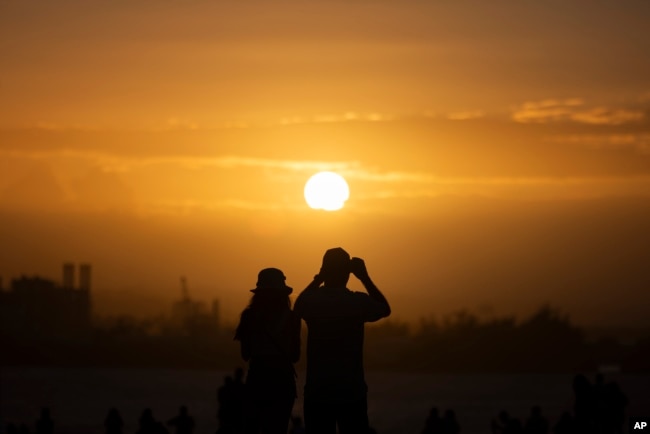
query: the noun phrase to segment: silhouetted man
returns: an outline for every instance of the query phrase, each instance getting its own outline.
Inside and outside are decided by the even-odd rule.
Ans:
[[[425,428],[421,432],[421,434],[440,434],[441,432],[442,420],[439,415],[439,411],[437,407],[432,407],[430,410],[429,415],[425,423]]]
[[[527,434],[548,434],[549,430],[549,424],[547,419],[542,415],[540,406],[533,406],[531,409],[531,413],[529,417],[526,421],[524,428],[524,432]]]
[[[217,390],[218,410],[217,417],[219,426],[216,434],[239,434],[236,428],[240,425],[238,420],[240,416],[240,405],[235,388],[233,376],[228,375],[224,377],[224,384]]]
[[[161,422],[157,421],[153,416],[153,412],[150,408],[146,408],[142,413],[139,422],[139,428],[136,434],[168,434],[168,431]]]
[[[456,418],[455,412],[449,408],[445,413],[441,421],[441,434],[459,434],[461,429],[459,424]]]
[[[50,408],[42,408],[40,417],[36,423],[36,434],[52,434],[54,431],[54,424],[51,418],[50,413]]]
[[[365,382],[363,366],[364,322],[373,322],[390,315],[390,307],[386,299],[370,279],[364,261],[359,258],[352,258],[343,248],[333,248],[325,253],[320,272],[296,300],[294,310],[308,325],[307,354],[307,370],[304,397],[304,420],[307,434],[335,434],[337,425],[341,434],[366,434],[369,429],[367,411],[367,386]],[[346,288],[351,273],[361,281],[368,293],[353,292]]]
[[[104,424],[106,430],[106,434],[122,434],[124,424],[121,416],[119,412],[116,408],[111,408],[105,419]]]
[[[188,410],[186,406],[181,406],[179,410],[179,415],[176,416],[168,421],[167,424],[175,427],[176,434],[192,434],[194,430],[195,423],[193,418],[189,415]]]

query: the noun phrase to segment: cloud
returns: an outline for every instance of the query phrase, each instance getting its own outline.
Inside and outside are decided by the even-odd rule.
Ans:
[[[305,160],[288,160],[261,158],[233,156],[207,157],[182,157],[166,157],[150,158],[136,163],[145,165],[164,164],[177,164],[190,169],[196,169],[206,167],[212,167],[228,169],[245,168],[243,167],[275,169],[294,171],[318,171],[333,170],[340,171],[347,170],[359,164],[355,162],[336,162]]]
[[[360,121],[363,122],[383,122],[395,120],[399,117],[383,113],[375,112],[360,113],[353,111],[349,111],[344,113],[322,114],[311,116],[299,116],[285,117],[280,120],[279,125],[313,124],[322,123],[334,123]]]
[[[411,115],[396,115],[374,111],[367,112],[347,111],[336,113],[325,113],[306,115],[285,116],[276,120],[263,121],[246,118],[200,123],[196,120],[180,116],[171,116],[136,128],[124,126],[91,124],[68,124],[44,121],[29,125],[29,127],[40,130],[60,132],[75,131],[116,131],[131,130],[157,132],[174,131],[221,130],[259,128],[294,125],[353,122],[387,122],[413,116]]]
[[[548,99],[535,102],[526,102],[520,107],[516,108],[512,116],[515,121],[523,123],[545,123],[551,121],[556,121],[569,119],[575,108],[584,105],[583,99],[577,98],[572,98],[563,100]]]
[[[75,124],[66,124],[51,122],[46,122],[37,122],[33,127],[38,130],[42,130],[55,132],[76,131],[84,131],[88,132],[95,131],[102,131],[103,128],[98,125],[86,125],[77,123]]]
[[[365,181],[390,183],[397,182],[431,183],[436,179],[432,174],[423,172],[391,171],[365,167],[359,161],[330,161],[278,159],[255,157],[246,157],[234,155],[216,156],[159,156],[140,158],[117,156],[103,152],[63,149],[44,151],[25,151],[14,149],[4,151],[0,150],[0,155],[33,159],[38,160],[49,160],[54,157],[77,159],[84,159],[88,163],[101,168],[105,172],[129,172],[142,167],[171,165],[190,170],[198,170],[206,168],[236,169],[245,168],[275,169],[280,171],[299,172],[336,171],[346,177]]]
[[[72,205],[95,209],[131,209],[141,213],[165,213],[185,215],[229,209],[236,210],[299,210],[304,208],[304,203],[294,197],[269,202],[268,197],[247,192],[232,194],[228,191],[204,192],[199,181],[193,184],[194,192],[166,192],[163,187],[156,191],[155,180],[172,173],[179,175],[179,179],[196,179],[193,170],[210,169],[198,174],[198,178],[212,180],[233,179],[243,173],[259,175],[255,183],[275,182],[284,178],[296,192],[308,174],[323,170],[331,170],[340,173],[354,186],[353,196],[364,203],[358,209],[377,207],[378,211],[392,200],[412,201],[426,208],[429,199],[441,196],[476,196],[520,199],[524,200],[591,197],[613,195],[648,195],[650,191],[650,176],[489,176],[441,176],[433,172],[416,170],[389,170],[381,166],[370,166],[354,160],[331,161],[249,157],[238,155],[206,156],[157,156],[137,158],[81,149],[75,150],[66,149],[33,151],[14,149],[0,151],[0,157],[8,154],[33,159],[40,163],[66,167],[79,165],[81,160],[95,171],[90,176],[67,180],[74,194]],[[622,134],[605,136],[589,135],[557,136],[554,141],[596,148],[631,148],[648,153],[650,134]],[[145,187],[137,184],[141,175],[127,176],[115,172],[136,172],[145,168],[153,169],[142,173],[155,185]],[[46,180],[40,184],[52,184]]]
[[[603,107],[599,107],[583,112],[574,113],[571,117],[572,120],[579,122],[598,125],[618,125],[642,120],[645,116],[644,112],[640,111],[621,109],[610,109]]]
[[[180,216],[185,216],[203,212],[211,212],[232,209],[248,211],[286,211],[287,209],[298,210],[304,209],[304,206],[295,205],[284,203],[256,201],[232,199],[228,199],[216,201],[196,200],[172,200],[152,201],[148,202],[137,211],[142,215],[151,215],[162,214]]]
[[[514,109],[512,117],[516,122],[525,123],[544,123],[561,121],[565,121],[596,125],[619,125],[642,120],[646,114],[641,110],[622,108],[594,107],[585,107],[585,103],[580,97],[561,100],[550,99],[534,102],[527,102]]]
[[[358,162],[348,161],[285,160],[264,158],[244,157],[232,155],[211,157],[207,156],[159,156],[139,158],[120,156],[102,152],[65,149],[43,150],[36,151],[32,150],[24,151],[16,149],[0,150],[0,155],[15,157],[20,157],[38,160],[46,160],[56,157],[76,159],[83,159],[92,164],[100,167],[104,172],[124,172],[143,167],[159,165],[174,165],[191,170],[195,170],[210,167],[228,169],[245,168],[243,167],[275,169],[294,171],[322,171],[326,170],[341,171],[347,171],[359,166]]]
[[[398,183],[429,185],[547,185],[562,183],[594,182],[606,178],[600,177],[508,177],[467,177],[439,176],[432,172],[387,170],[380,167],[370,167],[354,160],[327,161],[323,160],[299,160],[241,156],[237,155],[207,156],[192,156],[182,155],[139,157],[119,156],[105,152],[65,149],[47,150],[29,150],[11,149],[0,151],[0,155],[48,161],[55,157],[63,159],[81,159],[107,173],[116,172],[127,172],[153,166],[173,166],[187,170],[198,170],[209,168],[232,170],[247,168],[270,169],[282,173],[311,173],[319,171],[335,171],[349,179],[377,183],[394,184]],[[550,137],[553,142],[579,145],[594,149],[612,149],[629,148],[645,154],[650,152],[650,133],[636,134],[594,135],[570,135]]]
[[[430,185],[393,187],[389,186],[368,192],[356,199],[367,201],[414,200],[426,207],[427,200],[442,197],[475,197],[505,199],[513,199],[526,201],[547,200],[564,200],[589,199],[607,197],[623,197],[627,196],[648,197],[650,190],[650,176],[611,176],[607,177],[515,177],[455,178],[440,178]]]
[[[65,207],[68,201],[66,193],[59,180],[55,175],[50,165],[45,162],[39,162],[38,164],[22,176],[4,188],[0,190],[0,208],[28,210],[61,209]]]
[[[485,117],[485,112],[478,110],[468,111],[450,113],[447,115],[447,119],[452,120],[470,120]]]
[[[377,169],[369,169],[360,166],[340,171],[343,176],[355,179],[366,181],[384,183],[400,182],[419,183],[433,183],[437,178],[432,174],[423,172],[393,171],[384,171]]]
[[[610,149],[631,149],[643,154],[650,154],[650,134],[643,133],[641,134],[618,134],[600,135],[578,134],[552,137],[551,141],[558,143],[563,143],[585,147],[591,149],[601,149],[605,150]]]
[[[167,120],[167,127],[170,129],[182,129],[195,130],[199,129],[199,124],[196,122],[191,120],[178,118],[179,117],[172,117]]]

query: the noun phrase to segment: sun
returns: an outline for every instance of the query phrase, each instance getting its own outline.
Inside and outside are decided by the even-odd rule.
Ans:
[[[344,205],[345,201],[349,198],[349,188],[347,183],[343,177],[335,172],[324,171],[315,174],[305,183],[304,194],[307,204],[314,209],[320,209],[328,211],[333,211],[341,209]]]

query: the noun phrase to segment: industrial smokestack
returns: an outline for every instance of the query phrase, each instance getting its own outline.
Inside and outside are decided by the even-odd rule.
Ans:
[[[72,263],[63,263],[63,288],[68,289],[74,289],[74,279],[75,265]]]
[[[220,303],[218,299],[214,299],[212,303],[211,312],[213,323],[215,326],[219,327],[220,325]]]
[[[79,287],[80,290],[90,291],[91,281],[91,264],[80,264]]]

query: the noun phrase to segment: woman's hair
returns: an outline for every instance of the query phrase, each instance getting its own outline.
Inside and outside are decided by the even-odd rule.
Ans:
[[[291,308],[290,300],[288,294],[279,291],[269,290],[262,290],[254,293],[247,308],[248,309],[263,311],[268,311],[283,310],[284,307]]]
[[[242,313],[235,335],[235,340],[241,340],[243,335],[244,317],[258,325],[262,325],[271,322],[280,318],[282,313],[291,309],[291,303],[288,294],[279,291],[267,290],[262,290],[254,293],[248,305]]]

